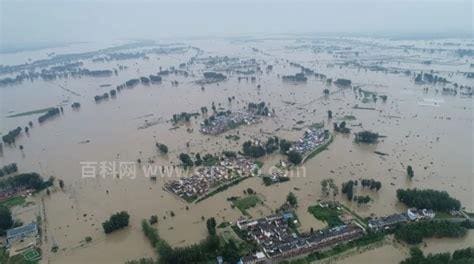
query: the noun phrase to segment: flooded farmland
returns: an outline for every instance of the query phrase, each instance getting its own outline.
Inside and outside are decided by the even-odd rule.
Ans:
[[[37,172],[44,178],[55,177],[55,184],[44,191],[28,197],[26,206],[12,212],[25,223],[41,218],[41,263],[119,263],[143,257],[156,258],[154,250],[142,232],[141,221],[155,215],[160,236],[174,247],[191,245],[207,238],[206,219],[213,217],[219,222],[235,222],[244,218],[260,218],[275,213],[285,202],[290,191],[299,199],[295,212],[299,219],[301,232],[323,229],[326,224],[308,212],[308,207],[326,199],[320,184],[323,179],[332,178],[338,187],[349,180],[373,179],[382,183],[378,192],[358,188],[356,196],[369,195],[372,202],[362,205],[348,200],[340,193],[328,199],[338,201],[362,218],[406,212],[407,207],[397,200],[396,190],[410,188],[442,190],[461,202],[464,212],[474,212],[473,100],[472,95],[474,57],[459,55],[458,50],[473,50],[473,39],[397,40],[377,38],[309,37],[278,36],[265,38],[180,40],[176,42],[148,44],[109,50],[124,43],[75,44],[65,47],[21,53],[0,55],[3,63],[14,66],[30,61],[53,59],[55,54],[90,54],[74,57],[68,62],[53,62],[45,68],[81,61],[80,67],[92,71],[109,70],[115,73],[105,76],[60,74],[52,79],[32,78],[0,87],[0,128],[3,136],[16,127],[29,127],[29,132],[22,131],[12,144],[3,144],[0,166],[17,163],[19,173]],[[142,167],[149,165],[181,168],[180,153],[220,155],[223,151],[242,152],[242,145],[246,140],[264,141],[271,136],[292,141],[299,139],[307,128],[318,122],[332,134],[333,140],[325,149],[302,164],[288,168],[289,181],[266,186],[258,176],[248,178],[197,203],[189,203],[165,190],[163,185],[174,176],[150,178]],[[275,116],[263,118],[255,124],[241,125],[217,135],[206,135],[199,131],[214,105],[217,111],[239,111],[257,102],[264,102]],[[408,256],[409,247],[402,243],[391,242],[348,259],[341,258],[339,263],[380,263],[382,258],[388,263],[397,263]],[[102,223],[118,211],[127,211],[130,216],[129,227],[110,234],[103,234]],[[259,196],[260,202],[244,214],[227,198],[242,196],[250,187]],[[160,83],[144,82],[122,89],[108,99],[97,101],[93,97],[106,93],[132,79],[151,75],[161,75]],[[134,177],[119,177],[115,169],[102,167],[103,161],[109,164],[130,163],[136,168]],[[288,157],[276,152],[258,158],[263,173]],[[375,132],[382,136],[375,144],[355,143],[354,133],[366,130]],[[453,243],[447,239],[427,241],[426,252],[445,252]],[[42,113],[24,113],[52,107],[63,107],[61,113],[40,123],[36,120]],[[199,113],[184,122],[173,122],[172,116],[182,113]],[[225,80],[204,80],[205,71],[225,74]],[[285,81],[283,77],[302,73],[306,74],[306,81]],[[351,133],[333,132],[333,123],[343,122]],[[471,230],[463,242],[451,247],[474,246]],[[95,169],[92,177],[83,177],[86,162]],[[448,80],[436,82],[422,78],[425,73]],[[114,58],[116,52],[144,55]],[[156,146],[159,142],[170,149],[163,155]],[[413,166],[414,178],[407,177],[407,165]],[[350,85],[337,85],[336,79],[351,80]],[[14,77],[20,72],[5,72],[1,78]],[[80,103],[80,109],[70,108],[74,102]],[[209,113],[201,113],[201,107],[209,107]]]

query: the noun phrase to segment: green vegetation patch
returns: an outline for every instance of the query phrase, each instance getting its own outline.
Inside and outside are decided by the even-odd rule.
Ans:
[[[41,258],[41,251],[38,249],[33,248],[29,249],[23,253],[10,257],[8,253],[5,248],[0,248],[0,263],[5,264],[37,264]]]
[[[21,196],[16,196],[14,197],[8,198],[8,199],[1,202],[0,201],[0,206],[4,206],[10,208],[15,206],[19,206],[25,204],[25,198]]]
[[[26,261],[31,262],[39,261],[41,259],[41,255],[36,249],[32,248],[22,253],[23,256]]]
[[[225,222],[221,222],[218,226],[218,228],[225,228],[231,225],[230,222],[224,221]]]
[[[317,219],[326,222],[330,227],[337,226],[343,224],[343,223],[339,216],[342,214],[341,210],[336,209],[338,208],[332,207],[334,208],[326,207],[322,207],[318,205],[314,206],[310,206],[308,209],[308,213],[309,212]]]
[[[451,222],[447,221],[423,221],[404,225],[398,228],[395,232],[395,238],[402,240],[410,244],[417,244],[422,242],[424,238],[428,238],[433,237],[440,238],[444,237],[457,238],[465,236],[467,232],[467,227],[471,228],[473,227],[468,224]]]
[[[239,209],[244,215],[249,215],[247,211],[246,210],[256,206],[260,201],[261,203],[260,197],[256,195],[249,195],[247,196],[242,198],[238,198],[238,199],[232,201],[233,205]]]

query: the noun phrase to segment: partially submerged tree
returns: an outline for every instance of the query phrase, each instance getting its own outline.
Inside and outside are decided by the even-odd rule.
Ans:
[[[377,139],[381,136],[377,133],[376,133],[369,131],[362,131],[355,134],[355,140],[356,142],[372,144],[370,143],[375,143],[379,140]]]
[[[296,165],[300,163],[301,163],[302,159],[302,157],[300,153],[296,151],[293,150],[288,153],[288,160],[294,164]]]
[[[410,179],[414,177],[414,173],[413,169],[411,165],[408,165],[407,168],[407,174],[410,178]]]
[[[287,195],[287,199],[286,200],[290,206],[291,205],[292,207],[296,207],[297,205],[297,199],[293,192],[291,192]]]

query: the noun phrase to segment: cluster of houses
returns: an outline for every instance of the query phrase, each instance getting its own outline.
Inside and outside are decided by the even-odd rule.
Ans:
[[[242,263],[253,263],[276,262],[280,260],[327,249],[341,243],[345,243],[362,237],[365,233],[364,228],[356,224],[351,223],[315,231],[304,234],[299,234],[291,227],[299,221],[294,216],[292,212],[274,215],[255,220],[246,220],[238,221],[236,225],[239,229],[247,234],[250,239],[257,243],[261,251],[253,255],[246,256],[242,258]]]
[[[269,185],[281,182],[285,182],[290,180],[285,169],[286,167],[286,162],[282,161],[281,160],[277,166],[271,168],[270,174],[262,175],[263,176],[263,180],[266,185]]]
[[[218,165],[201,167],[196,170],[193,175],[175,180],[165,183],[164,188],[174,194],[187,201],[191,201],[201,196],[206,194],[212,189],[229,182],[238,177],[243,177],[252,176],[257,166],[252,160],[244,158],[235,158],[231,159],[223,159]]]
[[[28,188],[23,186],[19,186],[21,187],[8,187],[0,190],[0,201],[3,201],[11,198],[16,196],[23,195],[31,195],[31,192],[32,194],[34,190]]]
[[[209,118],[205,121],[201,123],[200,132],[204,134],[217,135],[244,124],[249,125],[254,124],[260,121],[259,116],[253,113],[246,111],[239,111],[235,112],[231,112],[227,114],[218,115],[214,115]]]
[[[329,131],[328,131],[321,129],[314,128],[310,128],[305,131],[305,132],[303,137],[299,139],[294,143],[290,149],[290,151],[294,150],[303,155],[313,150],[324,143],[325,141],[329,136]]]
[[[397,225],[397,224],[401,224],[406,223],[410,221],[427,220],[432,220],[435,216],[435,211],[427,209],[423,209],[409,208],[406,213],[395,214],[383,217],[372,219],[368,221],[368,227],[375,231],[379,231],[391,229]]]

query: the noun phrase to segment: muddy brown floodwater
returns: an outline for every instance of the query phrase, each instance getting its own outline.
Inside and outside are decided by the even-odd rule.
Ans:
[[[248,211],[254,217],[265,216],[281,206],[290,190],[296,194],[299,202],[297,213],[304,231],[321,228],[325,225],[307,212],[307,207],[322,199],[320,180],[332,177],[338,185],[351,179],[370,178],[383,182],[379,193],[366,192],[374,199],[369,205],[358,206],[349,202],[341,195],[335,197],[364,217],[372,215],[381,216],[403,211],[405,207],[397,202],[395,193],[398,188],[428,188],[444,190],[460,201],[467,211],[474,212],[473,179],[473,97],[445,95],[440,85],[414,85],[414,76],[402,74],[404,70],[419,71],[433,70],[438,74],[463,85],[473,86],[473,81],[460,73],[468,71],[473,59],[456,57],[448,51],[430,54],[422,50],[427,47],[439,47],[439,42],[419,41],[391,41],[383,39],[294,39],[283,37],[256,41],[200,40],[185,42],[204,51],[198,57],[225,56],[256,60],[264,72],[255,74],[256,82],[237,79],[238,73],[228,73],[228,80],[217,84],[206,84],[204,90],[193,81],[201,78],[207,66],[197,63],[185,66],[188,77],[177,75],[164,76],[161,84],[143,85],[124,90],[115,98],[96,104],[92,98],[130,79],[157,73],[160,66],[164,69],[187,62],[197,53],[191,49],[183,53],[150,55],[148,59],[135,59],[106,62],[83,61],[85,67],[92,69],[111,69],[120,64],[129,67],[115,76],[99,78],[88,77],[61,79],[50,81],[37,80],[0,88],[0,126],[2,133],[33,120],[35,124],[28,134],[22,133],[14,146],[4,146],[0,165],[17,162],[20,172],[36,171],[45,177],[53,176],[64,181],[65,189],[54,188],[50,196],[35,196],[30,210],[18,211],[17,216],[26,221],[40,215],[44,218],[43,263],[119,263],[142,257],[155,257],[153,250],[141,232],[140,220],[157,214],[159,218],[157,226],[162,237],[174,246],[190,245],[206,237],[206,228],[202,218],[215,217],[219,221],[235,221],[243,215],[227,201],[226,197],[241,195],[249,186],[263,197],[263,203]],[[327,120],[327,110],[333,111],[333,121],[342,121],[343,116],[352,115],[357,119],[347,122],[352,131],[371,130],[386,136],[376,145],[360,145],[353,142],[353,136],[337,134],[329,148],[303,164],[305,175],[294,177],[288,182],[265,187],[260,178],[250,178],[197,204],[187,204],[162,189],[166,177],[153,182],[138,167],[136,179],[118,178],[109,172],[105,177],[85,178],[81,176],[81,162],[113,162],[142,160],[142,164],[152,161],[160,165],[179,164],[178,153],[216,153],[226,150],[238,151],[243,141],[253,138],[265,139],[269,135],[295,140],[304,132],[295,128],[323,121],[328,129],[332,130],[332,122]],[[173,130],[169,120],[173,114],[183,112],[199,112],[202,106],[210,107],[212,102],[226,109],[240,110],[249,102],[265,101],[277,115],[256,125],[240,127],[217,136],[202,135],[198,131],[202,117],[192,118],[190,123]],[[284,83],[279,77],[300,72],[288,62],[295,62],[333,79],[344,78],[352,80],[352,86],[389,96],[386,101],[362,103],[352,88],[341,89],[312,76],[303,84]],[[397,263],[407,256],[407,248],[388,244],[341,261],[347,263]],[[100,224],[112,214],[122,209],[131,214],[130,227],[106,236]],[[65,114],[39,125],[35,114],[8,119],[7,115],[63,104]],[[471,231],[468,238],[461,243],[444,240],[429,240],[426,250],[434,253],[474,244]],[[43,58],[51,49],[24,54],[2,55],[11,64],[24,63],[28,57]],[[73,45],[56,51],[62,53],[92,50],[94,45],[77,47]],[[277,163],[284,156],[275,155],[264,158],[264,170]],[[166,156],[159,155],[154,142],[166,143],[170,151]],[[413,165],[415,176],[411,182],[406,176],[406,165]],[[368,66],[384,66],[388,71],[369,71]],[[240,140],[225,139],[225,135],[235,135],[238,131]],[[81,102],[78,112],[71,109],[72,102]],[[355,104],[376,110],[354,109]],[[155,124],[144,129],[137,129],[147,122]],[[325,98],[322,91],[327,88],[332,92]],[[92,237],[92,243],[83,243],[86,236]],[[58,253],[50,252],[54,245],[59,247]],[[343,51],[350,46],[357,54]],[[267,73],[265,67],[273,64],[273,70]],[[385,156],[374,154],[375,150],[389,154]],[[356,60],[364,67],[347,63]],[[178,80],[179,86],[172,86],[172,80]],[[421,63],[428,59],[432,60],[431,65]],[[228,96],[236,99],[229,104]],[[469,44],[460,39],[460,45]]]

